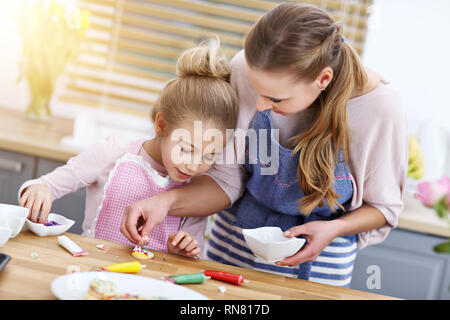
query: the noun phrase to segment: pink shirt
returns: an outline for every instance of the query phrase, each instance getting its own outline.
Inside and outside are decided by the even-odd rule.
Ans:
[[[19,189],[18,196],[20,197],[22,190],[32,184],[44,184],[50,189],[53,200],[58,199],[69,193],[74,192],[83,187],[86,187],[85,217],[82,225],[83,231],[83,235],[87,235],[87,232],[90,228],[97,214],[98,208],[102,202],[105,184],[107,183],[110,172],[114,167],[116,162],[119,158],[130,150],[130,146],[135,142],[127,142],[114,138],[109,138],[104,141],[96,144],[87,148],[77,156],[68,160],[67,164],[57,168],[53,171],[37,179],[26,181]],[[206,223],[206,219],[202,217],[188,217],[182,223],[182,229],[191,234],[195,237],[200,247],[202,247],[204,238],[204,230]],[[138,154],[158,172],[161,176],[167,176],[167,172],[164,167],[155,161],[141,148]]]
[[[348,100],[348,118],[350,130],[350,160],[349,164],[354,190],[350,211],[357,209],[364,203],[376,207],[385,216],[387,223],[380,228],[359,234],[358,241],[358,248],[381,242],[385,239],[392,228],[397,226],[399,216],[403,208],[402,196],[405,185],[408,160],[408,139],[406,115],[401,103],[399,95],[391,84],[383,85],[364,95]],[[245,130],[256,112],[257,93],[252,89],[246,74],[246,64],[244,52],[240,51],[233,59],[231,63],[231,83],[238,93],[240,110],[237,128]],[[222,188],[233,203],[240,197],[244,189],[243,172],[239,165],[225,164],[216,164],[206,174],[213,178]],[[288,116],[283,116],[271,111],[274,127],[279,129],[280,144],[285,145],[288,139],[303,131],[309,124],[311,117],[311,110],[307,110]],[[243,150],[232,144],[227,146],[226,153],[234,156],[237,161],[243,157],[243,153],[237,154],[237,150]]]

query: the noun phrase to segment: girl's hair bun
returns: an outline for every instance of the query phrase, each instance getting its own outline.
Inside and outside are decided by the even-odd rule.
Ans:
[[[217,38],[203,41],[196,47],[184,51],[180,56],[177,62],[176,70],[178,77],[183,78],[194,76],[199,76],[216,78],[228,81],[229,79],[230,73],[228,60],[225,54],[220,48],[220,40]]]

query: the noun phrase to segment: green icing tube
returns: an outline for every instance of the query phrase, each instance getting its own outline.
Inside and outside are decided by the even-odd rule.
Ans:
[[[203,283],[205,279],[209,279],[212,277],[206,276],[202,273],[194,273],[192,274],[184,274],[168,277],[171,279],[177,284],[190,284]]]

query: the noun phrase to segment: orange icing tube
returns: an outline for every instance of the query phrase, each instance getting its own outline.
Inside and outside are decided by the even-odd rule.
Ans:
[[[123,273],[135,273],[139,271],[142,267],[146,267],[143,265],[139,264],[139,262],[134,261],[132,262],[128,262],[122,263],[106,266],[100,268],[100,270],[105,271]]]

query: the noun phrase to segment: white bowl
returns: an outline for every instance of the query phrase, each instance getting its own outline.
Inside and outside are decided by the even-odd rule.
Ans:
[[[11,230],[6,226],[0,226],[0,247],[1,247],[7,242],[11,235]]]
[[[259,227],[261,228],[249,229],[243,229],[243,234],[246,242],[254,255],[271,262],[279,261],[293,255],[299,251],[305,242],[307,240],[294,237],[288,238],[284,236],[282,230],[278,227]]]
[[[29,209],[24,207],[14,205],[6,204],[0,204],[0,216],[3,216],[7,224],[11,231],[10,237],[13,238],[22,230],[26,220],[29,213]]]
[[[47,221],[53,221],[59,224],[55,226],[46,226],[40,223],[35,223],[27,219],[26,222],[29,229],[34,233],[39,236],[54,236],[59,235],[65,232],[72,227],[75,222],[76,221],[65,218],[64,216],[53,213],[50,213],[48,216]]]

